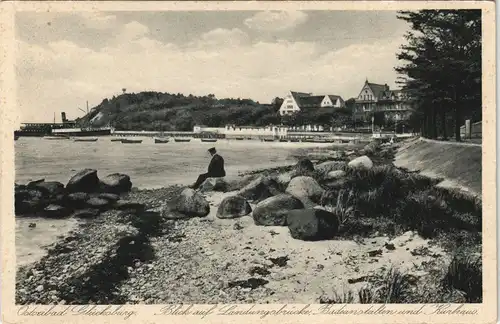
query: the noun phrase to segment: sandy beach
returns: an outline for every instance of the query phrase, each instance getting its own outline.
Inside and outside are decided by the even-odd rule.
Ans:
[[[198,194],[210,205],[208,214],[202,217],[175,218],[166,207],[183,192],[184,186],[171,186],[160,189],[134,190],[121,196],[121,201],[144,205],[145,212],[130,210],[110,210],[93,219],[83,221],[53,244],[42,259],[20,268],[17,276],[16,303],[83,304],[232,303],[272,303],[285,301],[290,303],[429,302],[463,302],[481,297],[463,287],[456,288],[449,265],[455,262],[458,247],[473,256],[480,252],[481,232],[476,229],[477,220],[458,221],[453,205],[467,198],[447,195],[433,188],[438,182],[389,166],[398,146],[377,146],[333,148],[301,152],[303,159],[307,157],[315,164],[314,178],[320,180],[319,171],[326,161],[338,161],[330,164],[346,163],[369,152],[374,164],[373,171],[344,170],[356,190],[360,190],[355,214],[344,219],[345,208],[329,201],[338,194],[337,184],[322,184],[326,189],[315,208],[332,210],[341,221],[339,232],[327,240],[303,240],[292,237],[290,226],[259,226],[251,213],[242,217],[222,219],[218,216],[219,207],[224,198],[237,195],[253,180],[269,177],[280,181],[297,168],[292,166],[259,170],[227,180],[227,190],[204,190]],[[424,194],[403,193],[420,204],[432,212],[435,207],[453,220],[448,228],[440,228],[436,220],[424,218],[419,226],[383,213],[377,216],[379,203],[366,200],[375,194],[360,188],[361,181],[377,187],[377,173],[392,181],[408,181]],[[442,199],[429,205],[428,197],[443,194]],[[249,200],[250,207],[254,212],[262,202]],[[437,229],[428,233],[427,222]],[[453,283],[443,286],[444,277]],[[364,207],[375,215],[365,214]],[[388,204],[385,209],[399,208]],[[380,202],[389,200],[380,195]],[[399,187],[385,182],[381,185]]]

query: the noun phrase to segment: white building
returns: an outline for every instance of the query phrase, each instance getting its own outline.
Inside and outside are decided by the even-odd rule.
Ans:
[[[213,133],[220,134],[224,134],[225,128],[209,127],[202,125],[195,125],[193,128],[193,132],[196,133],[208,132]]]
[[[252,126],[243,126],[227,125],[225,128],[225,135],[230,137],[233,136],[237,137],[239,136],[262,137],[282,137],[287,136],[288,132],[288,128],[281,126],[272,126],[274,125],[262,127]]]
[[[267,126],[263,127],[251,126],[245,126],[227,125],[223,128],[213,128],[207,127],[200,125],[196,125],[193,129],[193,133],[199,133],[208,132],[227,135],[225,137],[282,137],[287,136],[288,132],[288,128],[281,126]]]
[[[345,103],[343,99],[337,95],[312,95],[312,93],[306,93],[290,91],[285,97],[282,105],[279,110],[281,115],[287,115],[295,113],[300,111],[306,108],[324,108],[328,107],[335,108],[340,108],[345,107]]]

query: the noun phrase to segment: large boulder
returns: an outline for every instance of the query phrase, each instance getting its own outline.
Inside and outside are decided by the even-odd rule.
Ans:
[[[285,192],[289,194],[300,200],[306,207],[312,207],[318,204],[324,191],[324,190],[313,178],[305,176],[300,176],[292,179],[287,188]]]
[[[69,195],[65,196],[63,205],[66,207],[76,209],[86,206],[86,201],[90,198],[89,194],[88,194],[84,192],[74,192],[76,193],[67,194]]]
[[[218,177],[216,178],[208,178],[200,185],[199,190],[200,192],[219,191],[223,192],[227,191],[228,187],[228,185],[224,178]]]
[[[98,209],[86,208],[88,209],[84,209],[78,210],[73,213],[72,217],[85,219],[94,218],[98,216],[100,212]]]
[[[255,208],[252,213],[254,221],[256,225],[271,226],[285,226],[287,223],[287,215],[290,210],[305,208],[301,201],[294,197],[290,195],[286,194],[281,194],[276,196],[269,198],[259,203]]]
[[[326,177],[327,174],[332,171],[343,170],[344,170],[347,164],[343,161],[329,161],[318,164],[315,168],[316,172],[322,176],[322,177]]]
[[[84,169],[79,172],[72,177],[69,181],[66,186],[66,190],[69,192],[85,192],[89,193],[98,191],[99,187],[99,180],[97,174],[97,170],[93,169]]]
[[[86,201],[86,206],[90,207],[89,208],[102,210],[105,209],[111,205],[110,201],[106,199],[96,197],[92,197]]]
[[[252,211],[250,204],[246,200],[246,199],[238,195],[230,196],[223,199],[220,204],[218,208],[216,216],[221,219],[230,218],[236,218],[245,216],[251,213]]]
[[[336,171],[331,171],[326,175],[325,180],[336,180],[344,178],[346,176],[346,172],[342,170],[334,170]]]
[[[44,216],[51,218],[61,218],[69,215],[69,210],[66,208],[62,206],[53,204],[51,204],[44,208],[43,212]]]
[[[281,193],[279,184],[273,178],[265,176],[261,176],[251,182],[240,190],[237,194],[248,200],[256,202],[259,202],[273,196],[277,195]]]
[[[145,210],[146,206],[144,204],[136,202],[124,200],[118,200],[120,201],[116,201],[113,205],[112,208],[117,210],[130,211],[140,212]]]
[[[51,181],[47,182],[43,180],[37,180],[39,181],[35,181],[28,183],[27,188],[30,189],[34,189],[39,191],[42,192],[45,197],[52,197],[57,195],[62,194],[65,192],[64,186],[62,183],[55,181]]]
[[[98,195],[98,198],[105,199],[111,202],[115,202],[119,200],[120,200],[120,196],[116,194],[110,193],[102,193]]]
[[[317,208],[309,208],[307,209],[292,210],[287,214],[287,223],[291,236],[296,239],[307,241],[324,240],[333,238],[338,233],[339,225],[339,218],[334,214],[325,210]]]
[[[242,189],[256,179],[258,176],[254,174],[249,174],[251,175],[239,176],[234,178],[228,179],[230,178],[226,177],[227,187],[227,191],[236,191]]]
[[[364,154],[373,155],[375,153],[376,153],[380,146],[380,144],[376,142],[371,142],[365,146],[363,150],[366,153]]]
[[[27,189],[19,189],[15,191],[15,200],[18,201],[38,199],[42,199],[44,198],[44,194],[38,189],[37,188],[33,189],[29,189],[25,188]]]
[[[174,209],[179,212],[187,216],[192,217],[203,217],[208,215],[210,211],[210,207],[209,203],[201,194],[190,188],[185,188],[180,194],[177,198],[174,205]]]
[[[129,176],[125,174],[118,173],[114,173],[108,175],[102,179],[101,178],[100,184],[100,188],[102,192],[113,193],[118,194],[127,192],[131,191],[132,183]]]
[[[15,203],[15,215],[19,215],[34,214],[43,210],[47,205],[47,204],[44,200],[36,199],[31,199],[29,200],[16,200]]]
[[[293,177],[294,177],[295,173],[294,171],[290,171],[288,172],[284,172],[277,175],[275,177],[276,182],[284,188],[286,188],[290,182]]]
[[[370,169],[373,167],[373,163],[369,157],[365,155],[358,157],[349,162],[348,165],[350,168],[357,169]]]
[[[313,175],[315,170],[314,165],[309,159],[305,158],[301,159],[300,159],[294,167],[291,174],[292,178],[298,176],[311,176]]]

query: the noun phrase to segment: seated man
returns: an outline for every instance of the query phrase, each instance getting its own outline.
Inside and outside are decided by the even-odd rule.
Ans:
[[[196,189],[208,178],[212,178],[225,177],[226,173],[224,167],[224,159],[217,153],[215,148],[211,148],[207,151],[211,154],[212,158],[208,167],[208,173],[200,174],[194,185],[189,186],[189,188]]]

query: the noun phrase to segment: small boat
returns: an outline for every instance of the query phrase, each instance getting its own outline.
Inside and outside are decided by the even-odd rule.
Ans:
[[[142,143],[142,140],[136,139],[122,139],[121,142],[125,144],[137,144]]]
[[[99,139],[97,138],[89,138],[84,137],[80,138],[74,138],[73,140],[76,142],[95,142]]]
[[[169,142],[169,138],[155,138],[154,141],[155,139],[155,143],[167,143]]]
[[[202,142],[211,142],[209,143],[217,142],[217,139],[202,138],[201,141]]]
[[[296,143],[301,141],[299,140],[301,139],[294,138],[289,140],[291,141],[290,142]]]
[[[189,142],[192,140],[189,138],[186,139],[182,138],[174,138],[174,141],[177,142]]]
[[[69,139],[69,137],[60,135],[56,136],[44,136],[43,139],[50,140],[64,140]]]
[[[279,139],[279,142],[289,142],[289,140],[287,139]]]
[[[123,139],[119,138],[115,138],[111,139],[111,142],[122,142]]]
[[[264,138],[263,141],[266,142],[273,142],[276,140],[268,138]]]
[[[239,137],[235,138],[235,140],[244,140],[244,138],[242,137]]]

